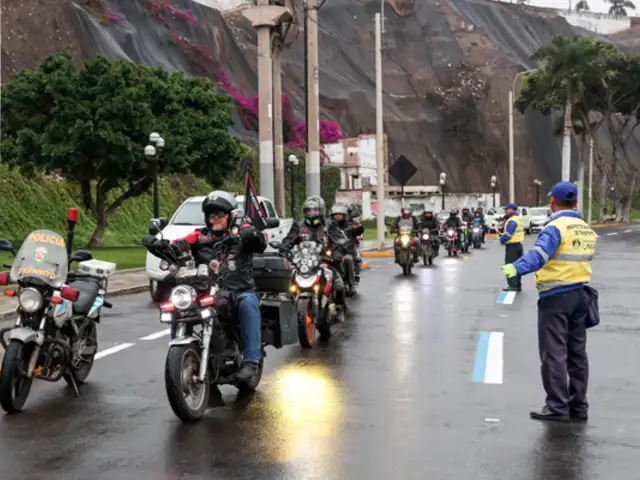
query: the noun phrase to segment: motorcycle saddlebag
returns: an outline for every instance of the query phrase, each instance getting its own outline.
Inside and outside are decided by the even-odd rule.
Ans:
[[[254,278],[257,292],[280,293],[288,293],[292,275],[292,271],[289,261],[275,254],[266,253],[261,255],[255,255],[253,260]]]

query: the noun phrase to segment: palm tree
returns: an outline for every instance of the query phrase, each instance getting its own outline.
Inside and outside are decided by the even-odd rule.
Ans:
[[[576,5],[575,9],[577,10],[575,11],[590,11],[590,8],[587,1],[585,0],[580,0]]]
[[[635,10],[635,5],[632,1],[628,0],[608,0],[606,1],[612,5],[609,10],[609,15],[624,16],[628,16],[627,9]]]

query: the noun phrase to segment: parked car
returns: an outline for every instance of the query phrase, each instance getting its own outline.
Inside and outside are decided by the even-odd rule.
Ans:
[[[163,238],[170,240],[174,240],[185,236],[198,228],[204,227],[203,214],[201,207],[205,196],[199,196],[186,199],[168,222],[162,222],[161,226]],[[154,301],[163,301],[170,292],[170,286],[163,283],[164,278],[170,273],[160,269],[160,259],[147,252],[146,261],[146,272],[149,279],[150,295]],[[257,197],[269,218],[278,218],[280,222],[278,227],[265,230],[270,241],[282,241],[289,231],[293,222],[292,218],[279,218],[271,201],[264,197]],[[236,196],[238,209],[244,209],[244,196]],[[268,246],[266,252],[273,251],[273,247]]]
[[[531,232],[537,232],[541,230],[544,224],[548,222],[552,214],[551,208],[547,207],[530,207],[529,212],[531,217],[530,224],[530,228]]]
[[[487,214],[485,217],[490,233],[502,233],[504,226],[505,207],[498,207],[493,215]],[[521,217],[525,234],[531,234],[531,216],[529,207],[519,207],[517,213]]]

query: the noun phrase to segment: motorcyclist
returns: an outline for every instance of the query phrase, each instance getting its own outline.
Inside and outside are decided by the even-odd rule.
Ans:
[[[436,255],[440,254],[439,253],[439,237],[440,223],[438,219],[430,209],[426,209],[421,219],[421,229],[428,229],[432,240]]]
[[[484,244],[486,235],[488,232],[488,227],[482,207],[478,207],[478,208],[475,213],[476,216],[479,215],[481,219],[482,231],[482,241]]]
[[[358,242],[357,237],[363,234],[364,228],[361,224],[353,219],[353,210],[349,213],[349,207],[342,204],[335,204],[332,208],[330,215],[332,223],[342,230],[346,236],[348,241],[345,247],[345,252],[351,254],[354,260],[355,280],[358,284],[360,280],[361,264],[361,259],[358,253]]]
[[[458,209],[451,209],[449,217],[445,221],[445,227],[453,229],[458,233],[457,239],[458,247],[462,246],[461,245],[461,229],[462,221],[458,215]]]
[[[466,223],[468,228],[467,231],[467,242],[470,243],[470,228],[473,222],[473,215],[468,207],[464,207],[462,210],[461,214],[462,222]]]
[[[234,194],[224,191],[213,191],[203,200],[202,207],[206,226],[196,230],[183,238],[176,240],[172,243],[188,242],[197,265],[209,263],[213,258],[213,245],[232,235],[237,236],[237,241],[230,248],[228,256],[221,262],[220,269],[219,286],[221,290],[225,290],[232,294],[237,302],[237,313],[243,348],[243,365],[236,375],[237,380],[244,382],[250,381],[258,371],[259,364],[262,359],[261,316],[253,276],[253,254],[264,252],[267,246],[267,240],[264,234],[251,225],[250,220],[234,215],[237,205]],[[231,232],[232,227],[235,232]]]
[[[333,250],[332,255],[334,261],[327,264],[333,274],[333,285],[339,322],[343,319],[345,302],[345,290],[339,258],[347,243],[347,238],[340,228],[332,222],[327,223],[325,219],[326,209],[324,200],[317,196],[309,196],[302,205],[303,215],[303,220],[293,223],[289,232],[280,245],[279,252],[282,256],[289,256],[291,249],[297,244],[304,241],[311,241],[328,246]]]
[[[404,206],[401,209],[401,214],[394,221],[390,229],[391,234],[398,233],[399,227],[400,222],[410,220],[412,223],[412,237],[417,241],[417,236],[420,229],[420,225],[418,219],[412,215],[410,207]],[[414,249],[414,262],[418,263],[419,259],[419,247],[421,243],[417,242],[418,247]],[[396,263],[398,259],[398,252],[399,251],[395,250]]]

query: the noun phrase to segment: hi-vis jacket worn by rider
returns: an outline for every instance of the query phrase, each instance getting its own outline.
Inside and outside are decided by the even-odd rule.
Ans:
[[[504,227],[504,232],[500,238],[500,243],[503,244],[520,243],[524,241],[524,232],[523,223],[521,217],[516,214],[514,214],[506,220]]]
[[[579,212],[571,211],[560,211],[553,215],[540,233],[533,249],[519,259],[513,264],[520,276],[536,271],[536,285],[540,296],[544,296],[580,288],[591,281],[591,263],[595,253],[597,235],[582,218]]]

